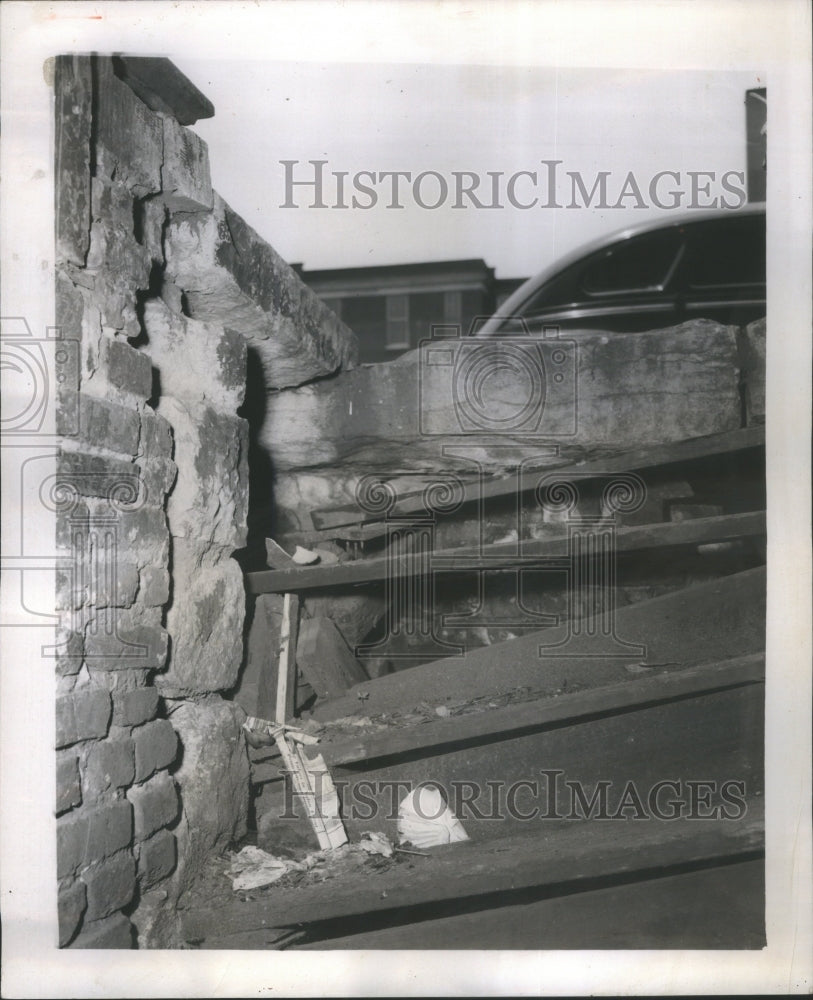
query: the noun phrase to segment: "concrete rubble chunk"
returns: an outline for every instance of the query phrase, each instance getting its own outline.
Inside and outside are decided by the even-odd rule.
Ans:
[[[277,253],[215,194],[213,211],[173,218],[166,235],[167,277],[185,291],[191,315],[199,320],[238,330],[249,340],[249,357],[261,364],[267,389],[294,386],[353,366],[358,355],[355,335],[320,300]]]

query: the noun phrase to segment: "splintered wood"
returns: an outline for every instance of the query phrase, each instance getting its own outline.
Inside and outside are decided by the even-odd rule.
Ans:
[[[293,696],[295,683],[296,659],[295,655],[299,599],[295,594],[286,593],[284,597],[277,682],[277,696],[274,723],[254,718],[247,719],[245,726],[249,731],[263,733],[272,736],[280,753],[285,770],[290,776],[294,794],[300,801],[318,839],[319,847],[323,850],[336,848],[347,842],[348,838],[339,814],[339,800],[328,769],[321,754],[309,760],[302,743],[316,743],[315,739],[286,725],[286,719],[292,715]]]

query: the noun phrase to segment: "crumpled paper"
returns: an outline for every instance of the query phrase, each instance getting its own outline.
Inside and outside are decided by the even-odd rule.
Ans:
[[[464,841],[469,839],[461,823],[452,813],[438,788],[424,785],[415,789],[404,797],[399,806],[399,815],[397,827],[400,843],[410,843],[417,847],[425,848]]]
[[[383,833],[377,832],[363,832],[357,846],[365,853],[379,855],[389,859],[393,854],[393,848],[388,838]]]
[[[303,871],[311,867],[307,858],[302,863],[272,855],[255,846],[245,846],[232,860],[228,874],[231,879],[234,891],[255,889],[274,883],[290,871]]]

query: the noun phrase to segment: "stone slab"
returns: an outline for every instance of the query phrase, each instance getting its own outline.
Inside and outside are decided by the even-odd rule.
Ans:
[[[512,368],[503,357],[507,348],[498,341],[478,341],[476,361],[466,362],[468,344],[456,340],[446,350],[449,364],[429,363],[426,348],[410,352],[391,363],[364,366],[330,380],[270,396],[261,438],[277,469],[323,468],[351,463],[367,472],[470,472],[472,459],[478,459],[487,471],[499,471],[539,453],[539,465],[549,464],[556,448],[626,450],[734,430],[740,426],[736,329],[702,319],[669,329],[637,334],[574,333],[571,339],[574,371],[566,390],[555,391],[550,359],[534,360],[545,374],[535,384],[525,368]],[[527,419],[521,401],[535,418]]]
[[[200,320],[240,331],[250,343],[250,354],[262,368],[267,389],[301,384],[352,366],[357,356],[356,336],[318,298],[279,255],[216,195],[212,212],[173,218],[166,235],[167,277],[185,292],[191,315]]]

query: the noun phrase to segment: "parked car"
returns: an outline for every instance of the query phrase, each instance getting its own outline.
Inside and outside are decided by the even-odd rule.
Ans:
[[[766,315],[766,220],[764,203],[739,209],[686,214],[670,220],[645,223],[616,232],[570,254],[522,284],[490,319],[472,333],[479,337],[544,333],[544,327],[632,332],[668,327],[695,318],[709,318],[725,324],[743,325]]]

